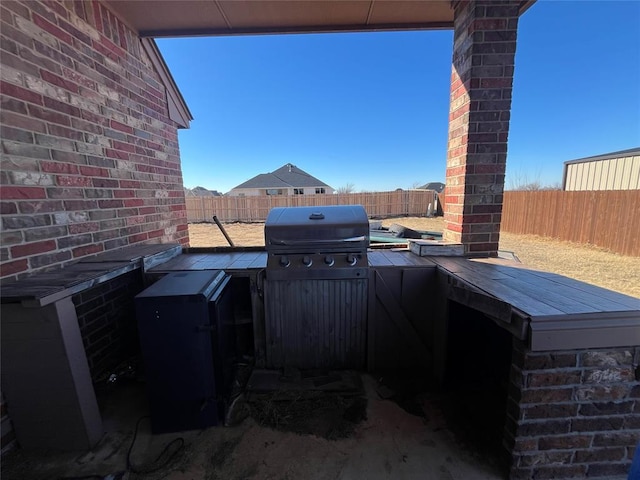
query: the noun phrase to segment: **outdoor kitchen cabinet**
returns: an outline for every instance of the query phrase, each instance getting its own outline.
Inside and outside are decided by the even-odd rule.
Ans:
[[[161,433],[204,428],[224,423],[225,397],[229,394],[235,349],[235,338],[231,294],[228,285],[230,277],[222,270],[171,273],[162,278],[136,297],[136,310],[153,433]]]

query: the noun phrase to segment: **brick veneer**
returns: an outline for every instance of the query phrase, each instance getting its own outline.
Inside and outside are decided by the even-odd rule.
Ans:
[[[640,347],[530,353],[519,341],[514,341],[514,349],[505,439],[506,447],[513,452],[512,479],[585,478],[626,478],[635,447],[640,441],[640,375],[638,364],[640,360]]]
[[[177,136],[177,124],[170,120],[165,89],[136,35],[101,3],[93,1],[73,2],[0,2],[1,94],[0,114],[2,158],[0,173],[2,229],[0,240],[0,277],[9,277],[69,262],[85,256],[135,243],[189,242]]]
[[[445,240],[464,243],[467,254],[497,256],[502,205],[515,52],[519,5],[520,1],[454,1],[455,22],[446,179]]]
[[[136,270],[99,285],[72,297],[92,378],[94,382],[101,381],[121,363],[139,353],[139,349],[134,302],[134,296],[143,290],[142,272]]]

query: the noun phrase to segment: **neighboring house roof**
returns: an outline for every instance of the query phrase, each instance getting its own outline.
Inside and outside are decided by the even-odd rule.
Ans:
[[[640,147],[630,149],[589,157],[573,160],[563,162],[566,165],[577,163],[589,162],[603,160],[613,159],[627,157],[636,156],[640,156]]]
[[[241,184],[233,188],[235,189],[244,188],[288,188],[292,186],[281,179],[271,173],[266,174],[260,174]]]
[[[432,190],[436,191],[438,193],[442,193],[445,187],[445,184],[440,182],[431,182],[419,187],[419,189]]]
[[[193,197],[216,196],[221,196],[221,193],[216,190],[210,190],[200,186],[197,186],[191,189],[184,188],[185,192],[185,196]]]
[[[314,187],[319,187],[323,186],[331,188],[329,185],[314,177],[294,165],[289,163],[270,173],[260,174],[233,188],[232,190],[241,189],[287,188]]]

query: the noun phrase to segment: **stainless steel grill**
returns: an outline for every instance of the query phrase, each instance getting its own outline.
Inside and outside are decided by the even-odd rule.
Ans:
[[[369,225],[366,213],[362,206],[326,206],[310,207],[275,208],[270,211],[265,224],[265,244],[268,255],[265,287],[266,347],[267,365],[273,368],[288,366],[300,368],[363,368],[365,363],[368,280],[367,248],[369,244]]]

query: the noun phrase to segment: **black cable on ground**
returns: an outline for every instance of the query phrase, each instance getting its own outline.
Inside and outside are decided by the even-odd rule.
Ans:
[[[179,437],[169,442],[154,461],[149,466],[134,466],[131,460],[131,453],[135,444],[137,437],[140,424],[144,419],[151,418],[148,416],[143,416],[137,421],[132,441],[127,454],[127,471],[142,475],[156,472],[165,467],[183,450],[185,442],[183,438]],[[173,452],[161,463],[159,463],[162,457],[169,452],[171,448],[175,443],[177,446]]]
[[[164,468],[183,450],[185,443],[183,437],[178,437],[167,444],[154,461],[146,466],[142,465],[135,466],[131,460],[131,454],[137,438],[140,425],[144,419],[151,418],[148,416],[142,416],[137,421],[132,441],[128,450],[126,458],[126,472],[130,472],[139,475],[147,475],[158,471]],[[118,472],[118,473],[106,475],[91,474],[82,476],[61,477],[57,480],[104,480],[107,478],[121,478],[125,472]],[[174,444],[177,446],[173,452],[169,454],[165,460],[159,463],[162,458],[169,452]]]

